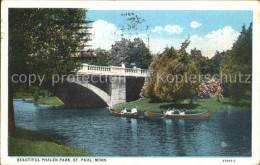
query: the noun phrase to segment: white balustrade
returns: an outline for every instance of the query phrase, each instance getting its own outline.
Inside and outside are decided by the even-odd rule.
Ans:
[[[79,74],[95,74],[110,75],[127,76],[148,77],[152,76],[151,75],[151,71],[147,69],[135,68],[128,68],[117,66],[102,66],[90,65],[83,63],[85,64],[82,64],[83,67],[79,70],[76,72]]]

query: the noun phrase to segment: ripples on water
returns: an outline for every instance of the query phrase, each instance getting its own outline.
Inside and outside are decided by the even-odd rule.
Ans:
[[[33,104],[20,100],[14,100],[16,122],[17,126],[23,127],[29,129],[47,133],[69,145],[76,146],[85,150],[97,156],[168,156],[172,157],[177,156],[251,156],[251,111],[227,111],[213,112],[211,117],[207,119],[163,119],[159,120],[143,119],[135,119],[113,116],[109,115],[109,112],[105,109],[82,109]]]

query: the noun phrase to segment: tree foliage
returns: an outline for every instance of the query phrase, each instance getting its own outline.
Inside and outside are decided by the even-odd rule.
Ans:
[[[178,102],[186,98],[191,98],[197,96],[197,91],[198,83],[191,83],[191,81],[176,81],[176,76],[174,81],[161,81],[166,80],[168,75],[180,75],[190,77],[190,75],[207,74],[212,76],[216,74],[222,79],[224,89],[226,90],[224,94],[228,96],[236,103],[238,103],[240,99],[251,97],[251,83],[247,83],[244,81],[251,82],[251,77],[247,79],[252,73],[252,25],[251,23],[247,30],[243,25],[241,33],[231,50],[220,52],[217,50],[213,58],[209,59],[203,56],[200,50],[194,49],[191,50],[190,55],[185,51],[190,42],[188,37],[182,44],[180,50],[177,50],[172,47],[170,48],[167,47],[162,54],[155,58],[151,65],[153,76],[148,80],[144,89],[144,93],[146,97],[150,97],[155,100],[168,101],[173,101]],[[242,74],[243,78],[239,79],[239,74]]]
[[[226,53],[225,51],[222,52],[216,51],[215,55],[210,59],[207,60],[206,71],[207,74],[213,75],[215,74],[220,75],[221,67],[222,64],[225,57]]]
[[[13,94],[12,90],[16,90],[20,83],[12,83],[11,79],[12,75],[16,74],[20,75],[23,74],[25,75],[34,74],[38,75],[42,77],[45,76],[44,80],[49,81],[53,74],[68,74],[74,71],[75,68],[79,67],[78,63],[71,58],[73,54],[82,43],[85,36],[81,36],[79,27],[82,26],[85,20],[86,12],[84,9],[36,9],[17,9],[13,8],[9,10],[9,87],[9,107],[8,105],[9,112],[9,131],[11,132],[15,131],[15,124],[13,102]],[[37,99],[40,93],[36,90],[34,96]]]
[[[77,63],[71,59],[73,54],[82,43],[84,38],[79,33],[80,29],[76,27],[82,26],[83,22],[85,21],[86,11],[82,9],[9,9],[9,48],[10,70],[10,74],[28,74],[32,73],[40,75],[45,75],[47,80],[53,74],[68,74],[78,67]]]
[[[111,62],[112,54],[110,53],[111,52],[104,49],[98,48],[94,50],[93,49],[91,56],[92,57],[84,62],[87,62],[88,64],[95,65],[103,66],[107,66],[111,65]]]
[[[144,91],[146,96],[147,96],[164,101],[173,101],[177,103],[184,99],[189,98],[191,99],[197,95],[197,88],[199,83],[193,75],[197,75],[201,72],[196,60],[186,52],[186,46],[182,46],[183,49],[177,50],[172,47],[167,52],[167,53],[162,55],[155,59],[151,66],[152,72],[153,70],[153,75],[148,81]],[[190,42],[186,40],[182,45],[186,45]],[[188,78],[192,77],[191,80]]]
[[[135,63],[137,67],[144,68],[142,69],[147,69],[149,66],[152,60],[152,56],[149,50],[146,46],[144,42],[140,39],[139,38],[135,38],[133,42],[129,39],[122,38],[121,41],[118,41],[113,45],[112,46],[111,52],[113,56],[112,57],[112,65],[121,65],[122,62],[125,63],[126,67],[131,67],[131,63]]]
[[[204,56],[202,56],[202,54],[201,50],[199,50],[195,48],[191,50],[190,53],[190,57],[191,55],[190,59],[195,62],[196,66],[197,66],[201,73],[202,74],[207,74],[207,66],[208,58]]]
[[[252,86],[251,83],[247,83],[252,81],[252,76],[246,81],[247,77],[247,76],[252,75],[252,23],[251,23],[247,30],[245,27],[245,24],[242,28],[240,35],[237,40],[233,45],[232,49],[228,52],[223,62],[222,69],[223,80],[227,86],[229,91],[228,93],[230,98],[236,103],[238,103],[240,99],[243,99],[247,97],[248,93],[251,97],[251,90]],[[239,74],[243,75],[239,81]]]

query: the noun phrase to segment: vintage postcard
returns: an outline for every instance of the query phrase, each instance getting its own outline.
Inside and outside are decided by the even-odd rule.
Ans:
[[[12,1],[1,1],[1,164],[155,164],[259,164],[259,63],[259,2],[253,1],[224,2],[220,1],[189,1],[183,2],[169,1]]]

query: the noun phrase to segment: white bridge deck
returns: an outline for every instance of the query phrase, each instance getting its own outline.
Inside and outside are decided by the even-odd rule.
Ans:
[[[126,68],[118,66],[98,66],[94,65],[82,64],[83,66],[79,71],[78,69],[77,74],[85,74],[102,75],[109,75],[122,76],[126,76],[143,77],[150,77],[152,73],[151,72],[149,69],[145,69],[137,68],[136,69],[132,68]]]

